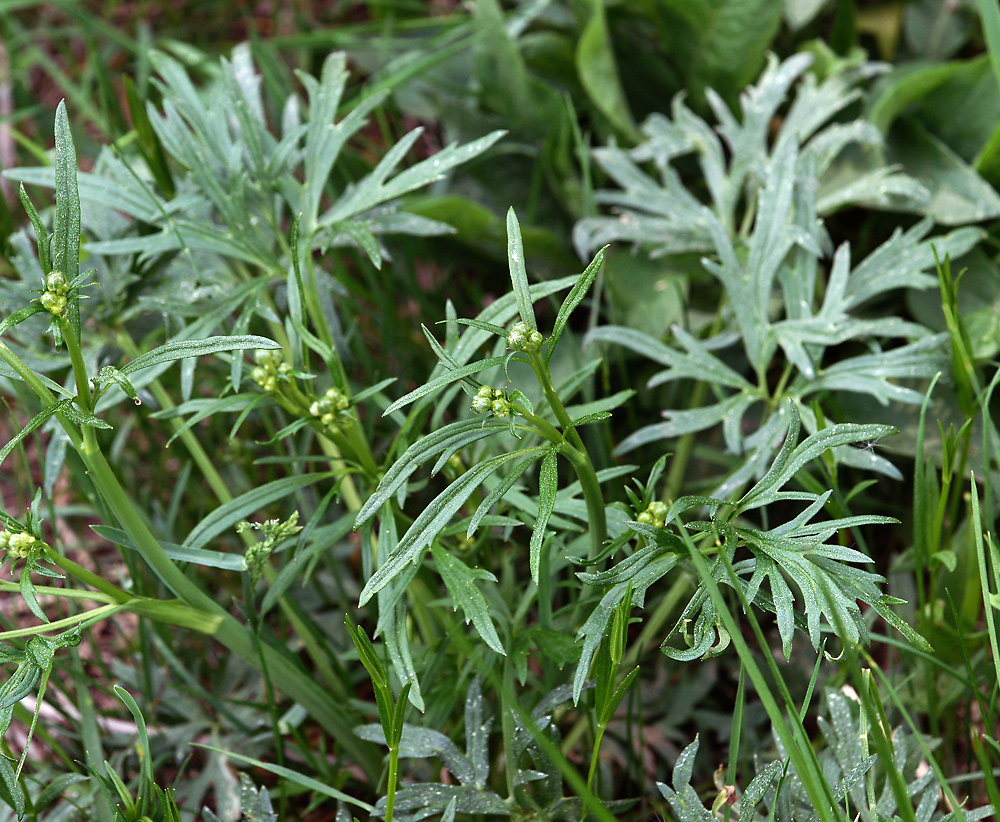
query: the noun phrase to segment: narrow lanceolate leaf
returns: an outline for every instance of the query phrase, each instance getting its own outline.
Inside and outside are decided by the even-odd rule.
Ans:
[[[270,339],[254,335],[244,335],[240,336],[218,336],[197,340],[180,340],[169,342],[138,357],[119,369],[120,374],[125,375],[165,362],[226,351],[250,349],[281,349],[280,345]]]
[[[396,400],[383,413],[384,417],[420,398],[456,381],[492,367],[498,366],[503,364],[505,357],[493,357],[475,362],[447,372],[434,379]]]
[[[537,585],[539,581],[538,574],[542,547],[548,522],[553,510],[558,488],[557,456],[555,451],[549,451],[542,462],[539,474],[539,507],[538,512],[530,540],[530,571],[532,579]]]
[[[469,444],[508,429],[505,420],[493,419],[482,422],[478,419],[472,418],[451,423],[417,441],[406,450],[384,475],[376,490],[358,512],[354,525],[355,531],[376,513],[384,503],[391,498],[422,463],[443,452],[454,451]]]
[[[65,411],[72,401],[69,399],[59,401],[55,404],[44,409],[29,421],[26,426],[0,449],[0,465],[6,458],[26,436],[39,427],[50,417],[54,414],[60,411]]]
[[[477,529],[492,506],[502,498],[518,480],[532,463],[537,459],[537,454],[526,459],[513,468],[503,480],[485,497],[469,522],[466,538],[470,538]]]
[[[764,485],[763,480],[755,486],[738,504],[738,510],[743,511],[759,507],[775,500],[780,488],[788,482],[799,469],[829,449],[858,442],[874,441],[885,435],[897,433],[897,429],[891,426],[871,424],[865,425],[845,423],[821,430],[805,439],[791,454],[785,467],[770,478],[768,485]]]
[[[514,210],[510,207],[507,216],[508,250],[508,259],[512,286],[521,319],[533,330],[537,330],[529,289],[520,229]]]
[[[361,593],[359,602],[361,606],[388,584],[409,564],[418,562],[423,552],[427,548],[483,480],[505,462],[539,452],[543,448],[535,447],[504,454],[482,463],[472,468],[453,482],[426,507],[411,525],[390,557],[370,578]]]
[[[561,305],[554,323],[550,342],[545,355],[546,363],[550,360],[560,337],[573,311],[584,299],[601,267],[608,245],[599,250],[592,261],[580,276]]]
[[[37,313],[41,312],[45,310],[39,303],[32,303],[27,306],[14,313],[6,316],[0,324],[0,334],[4,333],[5,331]]]
[[[36,237],[39,260],[43,273],[47,273],[52,270],[51,249],[51,237],[46,230],[36,209],[25,191],[23,181],[19,189],[19,196],[22,204],[32,224]]]
[[[68,403],[61,409],[63,414],[71,421],[81,426],[91,427],[103,429],[111,429],[112,426],[100,418],[80,411],[72,403]]]
[[[465,615],[466,623],[472,622],[476,630],[489,647],[498,653],[506,655],[489,614],[488,605],[485,598],[474,582],[479,579],[496,582],[497,578],[491,573],[483,569],[473,569],[435,542],[431,549],[435,565],[450,593],[455,608],[461,607]]]
[[[55,119],[55,133],[56,153],[55,162],[56,206],[54,222],[53,253],[53,268],[64,275],[68,283],[78,275],[81,224],[80,203],[77,181],[77,161],[64,100],[57,107]]]
[[[507,332],[502,326],[487,322],[474,319],[460,318],[456,318],[452,320],[444,320],[439,322],[444,323],[455,323],[481,329],[501,337],[505,337]]]

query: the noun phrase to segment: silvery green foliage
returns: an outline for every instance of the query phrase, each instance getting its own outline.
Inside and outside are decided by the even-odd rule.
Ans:
[[[821,217],[847,204],[887,207],[918,204],[927,196],[917,183],[888,167],[878,167],[840,187],[834,163],[844,150],[879,151],[882,136],[867,121],[829,122],[860,96],[856,83],[878,71],[871,65],[818,82],[808,71],[810,56],[798,55],[780,63],[772,58],[758,83],[742,95],[739,121],[714,94],[708,96],[719,125],[715,130],[676,99],[671,118],[653,114],[642,129],[649,140],[628,152],[613,146],[595,150],[595,159],[621,190],[598,192],[598,201],[614,207],[618,216],[586,219],[577,224],[575,240],[581,253],[612,240],[628,240],[653,257],[694,252],[706,254],[703,264],[725,289],[724,330],[707,338],[677,326],[667,344],[635,330],[612,326],[595,329],[588,339],[624,346],[665,366],[649,382],[650,387],[681,379],[702,380],[712,385],[716,400],[706,407],[663,411],[665,421],[641,428],[620,443],[619,452],[721,424],[727,450],[744,460],[712,494],[726,497],[759,473],[775,450],[785,425],[783,396],[794,399],[810,432],[821,428],[809,405],[827,392],[854,392],[873,396],[879,401],[919,402],[923,394],[900,381],[926,380],[944,366],[945,337],[897,317],[866,317],[864,308],[887,291],[904,288],[921,289],[936,287],[934,248],[940,256],[961,256],[977,242],[982,233],[970,227],[928,239],[930,220],[921,221],[905,232],[900,229],[864,260],[853,263],[847,242],[834,249]],[[695,154],[709,195],[705,204],[688,189],[672,164],[676,158]],[[834,454],[840,462],[899,476],[893,465],[869,451],[840,448]],[[831,350],[846,343],[866,345],[868,352],[835,358]],[[798,81],[777,135],[771,140],[771,128]],[[652,163],[660,178],[651,177],[640,164]],[[776,386],[772,375],[787,369]]]
[[[898,818],[896,799],[885,777],[885,769],[875,755],[868,754],[856,696],[832,689],[826,691],[827,715],[817,718],[826,745],[819,755],[819,763],[834,798],[843,812],[843,818],[868,822]],[[757,774],[742,792],[737,792],[737,801],[730,818],[745,822],[815,822],[819,815],[812,800],[807,795],[793,767],[783,776],[786,761],[780,741],[774,736],[780,758],[760,766]],[[917,822],[950,822],[958,817],[956,812],[941,811],[941,791],[933,770],[927,767],[917,740],[900,726],[893,733],[893,767],[903,775]],[[717,818],[690,784],[699,742],[697,738],[677,756],[671,784],[656,783],[679,822],[711,822]],[[963,811],[968,821],[984,819],[994,813],[991,805]]]
[[[361,248],[378,267],[385,252],[379,238],[388,234],[434,235],[449,232],[450,226],[399,210],[399,197],[443,178],[451,169],[486,150],[503,134],[498,131],[466,145],[452,145],[400,172],[397,168],[423,131],[415,128],[391,148],[368,175],[339,189],[330,178],[344,145],[367,123],[367,117],[386,98],[384,93],[371,94],[337,120],[349,74],[344,53],[332,53],[325,61],[319,78],[299,73],[307,98],[289,95],[277,127],[268,122],[259,76],[247,46],[239,46],[218,65],[207,64],[213,79],[204,91],[197,88],[182,63],[162,51],[150,52],[155,84],[163,97],[162,112],[149,103],[146,114],[165,154],[172,160],[174,193],[164,194],[140,159],[104,149],[93,172],[79,174],[79,191],[88,215],[89,253],[103,256],[136,255],[134,268],[98,268],[102,279],[115,278],[116,291],[126,288],[137,272],[144,279],[155,279],[164,264],[173,275],[154,299],[156,309],[181,313],[196,300],[219,295],[232,265],[249,265],[280,276],[288,270],[287,252],[280,242],[284,226],[301,214],[299,255],[304,262],[313,250],[349,245]],[[12,178],[39,185],[54,185],[52,170],[21,168],[6,172]],[[136,221],[151,229],[138,236],[129,223]],[[332,285],[321,280],[320,291],[326,296]]]
[[[240,805],[238,811],[238,818],[252,822],[278,822],[278,815],[274,812],[268,789],[264,786],[258,790],[250,778],[244,773],[240,773]],[[202,810],[203,817],[210,822],[226,822],[207,807]],[[344,817],[338,812],[338,822]]]
[[[820,647],[822,619],[851,645],[869,639],[869,633],[858,603],[866,603],[917,647],[927,648],[927,643],[891,611],[899,601],[881,592],[882,576],[854,566],[873,562],[865,553],[830,541],[843,529],[897,522],[889,517],[864,515],[814,522],[832,494],[782,490],[799,470],[828,450],[893,433],[894,429],[884,425],[837,424],[812,434],[800,442],[800,419],[795,403],[788,402],[788,424],[780,450],[761,479],[722,515],[725,499],[699,496],[682,496],[669,509],[660,528],[632,521],[627,525],[645,540],[636,551],[603,573],[578,572],[583,583],[603,589],[604,595],[576,636],[583,644],[574,684],[574,699],[578,699],[595,653],[614,610],[631,586],[634,603],[641,608],[647,589],[686,559],[688,550],[678,527],[682,523],[687,533],[702,534],[719,545],[733,567],[747,600],[775,615],[785,657],[790,657],[795,628],[805,629],[814,647]],[[671,657],[685,661],[717,655],[728,647],[730,638],[704,585],[696,589],[661,648]],[[745,513],[782,501],[806,503],[804,509],[792,519],[765,531],[748,524]],[[717,583],[730,583],[723,558],[718,556],[710,569]],[[706,510],[710,519],[681,520],[684,512]],[[677,633],[682,633],[688,647],[680,650],[667,644]],[[738,548],[751,553],[750,559],[735,560]]]
[[[489,740],[494,720],[485,716],[481,682],[477,675],[470,684],[465,703],[465,753],[445,735],[432,729],[405,724],[400,746],[400,758],[437,758],[454,777],[450,784],[428,782],[402,786],[396,794],[394,818],[403,822],[414,822],[441,814],[468,813],[524,818],[529,809],[537,814],[537,818],[575,822],[581,818],[582,802],[578,796],[565,797],[563,778],[559,767],[538,744],[538,736],[544,734],[556,745],[559,741],[559,732],[553,721],[556,709],[570,700],[572,693],[569,686],[561,686],[544,696],[530,713],[532,728],[526,727],[514,713],[513,759],[519,769],[514,780],[519,789],[513,797],[503,798],[487,787],[490,771]],[[380,724],[373,723],[355,729],[362,738],[381,744],[385,738]],[[385,798],[376,805],[376,815],[385,810]],[[613,811],[620,803],[610,803]]]

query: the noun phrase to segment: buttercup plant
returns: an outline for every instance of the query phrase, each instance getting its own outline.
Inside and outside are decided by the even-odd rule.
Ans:
[[[439,336],[400,313],[390,334],[427,340],[426,379],[387,397],[398,360],[367,327],[361,281],[388,256],[394,232],[430,236],[446,230],[406,196],[489,147],[499,134],[447,148],[395,172],[418,138],[409,132],[378,159],[337,160],[381,95],[340,102],[346,86],[345,57],[332,54],[275,117],[249,50],[239,47],[198,92],[177,54],[150,57],[162,106],[135,106],[136,142],[102,154],[91,173],[77,175],[66,109],[57,110],[55,169],[26,171],[23,180],[56,185],[55,212],[39,214],[23,195],[38,245],[15,236],[17,280],[0,282],[6,315],[0,322],[0,371],[30,421],[0,451],[0,464],[36,441],[45,476],[23,521],[3,516],[5,561],[19,579],[0,582],[0,591],[19,594],[41,624],[0,632],[0,660],[14,672],[0,688],[0,730],[8,729],[19,699],[55,685],[87,700],[87,676],[72,648],[100,621],[123,611],[140,616],[135,666],[109,667],[158,712],[158,733],[148,737],[138,702],[119,690],[139,733],[139,777],[108,764],[95,710],[81,711],[78,783],[105,787],[110,808],[93,816],[178,819],[214,802],[206,818],[230,822],[242,813],[275,822],[324,801],[337,819],[625,820],[670,813],[683,822],[723,818],[801,820],[949,819],[938,805],[961,807],[923,734],[892,729],[912,718],[863,646],[874,637],[928,660],[934,650],[897,610],[863,535],[899,522],[858,487],[844,494],[837,464],[893,472],[889,460],[865,446],[895,432],[892,426],[838,421],[828,400],[858,373],[893,401],[914,399],[900,375],[926,377],[942,340],[914,322],[864,316],[864,302],[890,288],[926,286],[927,225],[920,224],[852,267],[846,246],[835,252],[817,216],[860,198],[857,188],[814,197],[809,176],[851,140],[878,142],[866,127],[818,119],[848,104],[871,68],[814,82],[802,57],[771,65],[745,98],[742,123],[713,103],[728,148],[683,105],[647,123],[648,145],[599,151],[599,163],[629,192],[600,195],[630,218],[591,218],[577,234],[594,257],[572,276],[531,277],[515,209],[505,217],[510,289],[468,319],[448,300]],[[713,319],[675,331],[670,342],[602,322],[603,240],[624,239],[647,206],[668,211],[627,238],[646,244],[652,234],[709,255],[722,307]],[[624,345],[668,368],[653,383],[690,379],[699,392],[688,409],[668,410],[667,429],[626,424],[635,390],[603,390],[615,377],[582,341]],[[727,479],[708,497],[685,456],[651,451],[690,422],[689,433],[720,424],[733,452]],[[121,550],[121,563],[91,571],[68,559],[55,477],[66,476],[95,534]],[[17,764],[0,756],[0,797],[35,822],[44,792],[26,778],[27,748]],[[148,438],[153,472],[171,462],[169,488],[146,492],[121,454]],[[688,733],[703,704],[691,691],[714,684],[733,709],[712,733]],[[885,168],[863,181],[867,196],[920,200],[918,186]],[[205,739],[173,794],[153,772],[195,736]],[[721,737],[732,749],[707,803],[694,765]],[[691,151],[701,160],[711,206],[681,187],[672,158]],[[177,659],[182,635],[163,626],[202,633],[209,649],[198,668]],[[771,651],[815,668],[803,695]],[[954,254],[970,246],[979,234],[971,228],[934,241]],[[268,790],[235,783],[233,767],[268,773]],[[646,805],[637,807],[618,788],[623,774]],[[799,92],[777,130],[784,99],[796,81]],[[662,727],[644,718],[649,709],[674,714]],[[35,313],[47,322],[60,347],[53,353]],[[38,575],[64,576],[63,587],[37,585]],[[821,739],[809,731],[822,699]],[[903,638],[882,638],[876,616]],[[91,272],[80,273],[81,235]],[[75,685],[61,684],[63,659]],[[191,733],[188,711],[205,720]]]

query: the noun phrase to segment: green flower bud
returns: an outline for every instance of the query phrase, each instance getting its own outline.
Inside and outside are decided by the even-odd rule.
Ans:
[[[481,395],[476,395],[471,402],[471,408],[474,413],[481,414],[489,412],[492,406],[492,400]]]
[[[492,412],[495,416],[500,418],[510,416],[511,410],[510,402],[501,397],[494,400],[491,405]]]
[[[60,316],[65,312],[67,304],[67,298],[64,296],[47,291],[42,293],[40,301],[44,309],[54,316]]]
[[[637,521],[650,525],[656,528],[664,528],[666,521],[666,516],[670,508],[663,501],[654,501],[649,504],[646,510],[637,517]]]
[[[54,271],[48,274],[46,282],[46,290],[58,294],[64,294],[68,293],[68,288],[64,277],[61,272]]]
[[[347,396],[337,388],[333,387],[325,391],[324,399],[331,407],[334,411],[343,411],[349,409],[350,402]]]
[[[525,322],[518,322],[509,330],[507,338],[507,346],[516,350],[523,350],[529,339],[529,328]]]
[[[2,530],[0,533],[0,550],[6,550],[8,547],[11,534],[8,530]]]
[[[21,558],[28,556],[32,547],[36,541],[35,537],[27,533],[22,532],[13,534],[9,537],[8,544],[8,551],[15,556]]]

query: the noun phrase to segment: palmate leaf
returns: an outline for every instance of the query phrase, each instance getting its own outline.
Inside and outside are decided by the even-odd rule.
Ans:
[[[934,287],[932,242],[960,254],[974,247],[980,230],[968,227],[929,240],[930,219],[896,233],[852,269],[849,246],[838,249],[824,283],[823,263],[833,246],[822,221],[818,192],[851,198],[839,183],[838,156],[852,144],[881,148],[882,137],[865,122],[830,124],[831,118],[862,96],[858,84],[880,71],[872,64],[818,81],[808,71],[810,57],[800,54],[780,63],[772,59],[758,81],[742,95],[739,113],[731,112],[718,95],[706,94],[719,125],[716,131],[677,99],[669,117],[654,114],[642,128],[648,140],[629,152],[613,146],[595,151],[594,156],[620,189],[598,192],[597,201],[615,207],[616,215],[581,220],[573,235],[582,255],[611,239],[629,239],[652,257],[696,251],[705,254],[704,267],[722,284],[728,306],[719,316],[729,327],[710,341],[676,328],[666,343],[627,328],[608,327],[592,330],[586,340],[617,344],[666,366],[648,382],[650,387],[677,380],[713,385],[713,398],[705,408],[666,409],[665,421],[640,427],[618,444],[618,453],[721,425],[728,451],[744,458],[712,493],[731,493],[756,476],[753,453],[762,443],[744,432],[744,421],[755,402],[765,403],[758,430],[772,435],[771,422],[784,413],[782,396],[771,395],[767,375],[779,347],[789,368],[781,392],[802,405],[827,392],[865,393],[880,401],[920,402],[923,392],[903,381],[931,378],[944,364],[944,338],[917,324],[895,317],[873,319],[858,315],[870,301],[893,289]],[[674,165],[677,158],[695,152],[708,194],[707,205],[687,189]],[[882,168],[876,184],[903,193],[911,180]],[[844,358],[837,346],[850,339],[864,342],[871,353]],[[775,136],[772,119],[790,96],[793,102]],[[843,449],[833,452],[837,461],[855,456]],[[886,473],[892,469],[881,463],[870,466]]]
[[[829,449],[839,446],[874,440],[886,435],[897,433],[895,427],[875,424],[863,425],[849,423],[834,425],[812,434],[801,443],[797,443],[800,426],[799,408],[790,400],[787,405],[789,420],[787,432],[781,450],[768,471],[737,503],[737,509],[741,512],[766,505],[779,498],[780,490],[802,467]]]
[[[891,613],[893,602],[880,591],[885,578],[853,566],[872,562],[870,557],[854,549],[826,542],[836,534],[850,528],[896,523],[894,518],[871,515],[854,516],[812,523],[830,496],[781,490],[805,465],[829,449],[861,441],[895,430],[887,427],[844,424],[820,430],[799,443],[800,420],[796,406],[789,404],[786,437],[779,451],[759,482],[738,501],[727,521],[687,522],[688,530],[718,533],[731,562],[739,548],[747,548],[754,558],[736,563],[734,568],[748,600],[775,614],[785,656],[790,656],[794,629],[801,620],[795,602],[801,601],[801,615],[813,646],[819,648],[822,618],[848,642],[869,641],[868,630],[861,613],[859,601],[874,609],[916,646],[926,650],[928,643]],[[690,649],[683,651],[665,648],[672,657],[686,659],[718,650],[713,647],[715,631],[724,642],[713,603],[700,589],[692,598],[678,622],[679,626],[696,615]],[[767,531],[733,523],[738,516],[778,500],[804,500],[809,504],[798,516]],[[613,572],[660,548],[646,547],[615,568]],[[666,532],[655,534],[656,542],[673,550],[675,538]],[[724,567],[718,560],[712,568],[717,581],[724,580]],[[761,590],[765,580],[769,587],[769,596]]]

